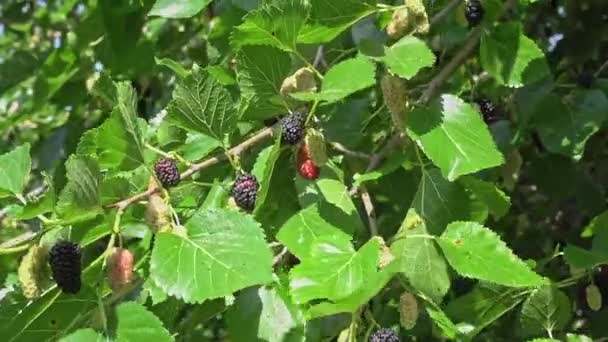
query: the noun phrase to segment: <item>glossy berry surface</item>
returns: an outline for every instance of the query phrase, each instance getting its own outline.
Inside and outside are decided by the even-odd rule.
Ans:
[[[51,249],[49,252],[49,261],[51,268],[53,278],[59,287],[66,293],[73,294],[78,293],[81,287],[81,250],[79,246],[73,242],[61,240],[57,242]]]
[[[319,172],[319,168],[314,164],[312,160],[308,159],[305,160],[299,164],[298,169],[300,175],[304,178],[308,180],[314,180],[318,178]]]
[[[248,211],[252,211],[254,208],[257,195],[258,185],[257,179],[251,174],[244,173],[238,176],[235,181],[232,189],[231,194],[234,199],[237,206],[244,210]]]
[[[483,18],[484,12],[483,6],[479,0],[467,0],[465,4],[465,9],[464,11],[465,17],[471,27],[477,26],[481,22]]]
[[[300,142],[304,135],[304,118],[300,113],[296,112],[291,114],[284,118],[281,122],[281,130],[282,128],[281,138],[283,143],[294,145]]]
[[[159,181],[162,183],[163,187],[168,188],[174,186],[178,184],[180,180],[180,175],[175,160],[168,158],[160,158],[155,164],[154,168],[155,174]]]
[[[370,335],[369,342],[399,342],[400,340],[398,336],[393,330],[385,328],[376,331]]]

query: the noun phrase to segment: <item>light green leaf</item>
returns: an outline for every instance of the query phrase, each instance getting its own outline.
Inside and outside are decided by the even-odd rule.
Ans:
[[[425,309],[427,313],[433,322],[439,329],[443,335],[447,338],[451,340],[455,339],[458,334],[458,329],[450,319],[440,308],[435,306],[427,305]]]
[[[483,68],[500,83],[510,87],[520,87],[524,85],[541,79],[549,74],[549,71],[542,51],[531,38],[525,37],[521,23],[513,22],[497,26],[490,32],[482,35],[480,50],[480,61]]]
[[[161,342],[168,341],[175,341],[169,332],[164,328],[160,319],[153,314],[140,304],[133,302],[126,302],[118,306],[116,310],[117,318],[117,342],[139,342],[157,341]]]
[[[78,330],[71,334],[60,339],[59,342],[103,342],[107,340],[105,338],[90,328],[85,328],[87,329],[82,329]]]
[[[399,271],[404,274],[410,284],[417,290],[429,297],[434,301],[440,303],[450,287],[450,281],[447,264],[438,249],[433,240],[423,237],[416,237],[416,235],[428,235],[426,227],[422,218],[416,213],[415,209],[410,209],[397,234],[391,246],[392,254],[396,257]]]
[[[237,57],[237,81],[241,90],[242,97],[247,99],[247,107],[243,115],[244,119],[263,119],[275,116],[279,113],[287,111],[288,107],[285,101],[280,94],[280,89],[283,81],[289,74],[291,67],[291,61],[289,54],[273,47],[263,46],[246,46],[242,48]]]
[[[383,57],[383,61],[391,72],[405,79],[409,79],[416,75],[421,68],[432,66],[435,62],[435,56],[432,51],[428,48],[425,42],[413,36],[405,36],[390,47],[385,49],[385,56]]]
[[[493,139],[479,113],[473,106],[464,102],[456,96],[450,95],[444,95],[428,108],[420,108],[410,113],[408,121],[408,133],[422,149],[426,154],[442,171],[443,176],[452,181],[462,175],[473,173],[488,168],[495,167],[505,162],[502,155],[497,149]]]
[[[472,192],[478,200],[482,202],[489,210],[494,217],[497,220],[506,215],[511,204],[509,197],[493,183],[481,180],[472,176],[467,176],[459,178],[459,182],[466,188]]]
[[[541,286],[545,283],[544,279],[533,271],[507,247],[503,241],[492,231],[475,222],[454,222],[449,224],[446,230],[437,240],[451,266],[460,274],[464,276],[513,287]]]
[[[101,201],[99,188],[101,180],[101,176],[99,168],[96,161],[88,157],[72,155],[66,163],[67,175],[67,183],[60,195],[56,208],[57,214],[67,222],[75,222],[90,219],[102,213]]]
[[[366,56],[360,55],[357,57],[343,61],[330,68],[325,75],[323,81],[320,92],[316,93],[294,93],[290,95],[296,98],[305,101],[317,100],[332,103],[336,102],[356,92],[375,85],[375,65]]]
[[[299,36],[298,41],[305,44],[315,44],[328,42],[332,40],[359,20],[376,11],[375,5],[376,1],[368,0],[316,0],[311,2],[312,6],[310,14],[310,23],[305,26]]]
[[[608,210],[598,215],[592,219],[590,223],[584,228],[582,234],[581,232],[581,237],[590,237],[601,230],[608,230]]]
[[[254,217],[260,211],[266,199],[270,187],[272,174],[277,160],[281,151],[281,140],[277,137],[273,145],[269,146],[260,152],[252,169],[252,173],[256,178],[259,184],[255,206]]]
[[[220,142],[206,135],[199,133],[189,133],[187,137],[184,145],[180,146],[179,150],[179,154],[185,159],[189,161],[194,162],[198,161],[204,158],[217,149],[221,147]]]
[[[343,313],[354,313],[363,305],[368,302],[381,291],[392,278],[397,270],[397,263],[393,262],[381,271],[371,275],[369,278],[364,279],[364,284],[356,291],[347,297],[334,301],[327,301],[311,306],[307,312],[307,318],[311,319],[319,317],[323,317]]]
[[[286,51],[296,51],[296,46],[297,38],[301,28],[308,18],[309,7],[306,2],[299,0],[282,0],[271,4],[267,4],[245,16],[243,23],[235,28],[232,35],[231,40],[232,45],[237,48],[247,45],[268,45],[276,47]]]
[[[571,333],[567,334],[567,342],[592,342],[594,341],[590,338],[584,335],[580,335],[570,334]]]
[[[237,112],[234,107],[232,99],[229,92],[209,75],[206,71],[195,65],[192,70],[191,75],[184,79],[179,81],[174,91],[172,100],[167,108],[169,119],[178,126],[190,131],[196,131],[207,135],[221,142],[224,142],[224,136],[234,131],[236,127],[237,116]]]
[[[331,224],[331,220],[339,215],[339,209],[320,201],[319,203],[308,206],[289,219],[281,228],[276,236],[277,240],[287,247],[290,252],[300,259],[303,260],[311,257],[312,247],[323,241],[332,241],[337,244],[340,241],[349,241],[352,237],[342,230],[340,225]]]
[[[301,304],[316,299],[327,299],[335,301],[345,298],[357,291],[366,284],[367,279],[375,276],[378,271],[378,263],[380,244],[377,239],[369,240],[358,252],[354,250],[349,240],[334,241],[326,241],[321,240],[312,247],[310,256],[292,269],[290,273],[290,285],[292,297],[296,303]]]
[[[293,339],[297,336],[303,339],[304,329],[304,316],[298,307],[294,305],[285,289],[281,288],[278,283],[269,289],[264,287],[246,289],[238,294],[235,304],[229,310],[226,316],[227,324],[231,339],[236,342],[248,342],[261,340],[271,342],[281,342]]]
[[[463,187],[458,182],[449,182],[442,177],[438,169],[433,169],[424,171],[420,180],[419,186],[411,205],[422,218],[426,225],[427,230],[433,234],[441,234],[449,223],[458,220],[467,220],[471,218],[472,206],[468,197]]]
[[[572,157],[577,161],[582,157],[587,140],[599,130],[608,115],[608,98],[599,90],[574,92],[571,97],[563,99],[554,94],[548,95],[538,108],[534,120],[543,144],[549,151]]]
[[[159,65],[164,66],[170,69],[181,79],[183,79],[187,77],[190,73],[190,72],[185,69],[180,63],[172,59],[168,58],[156,58],[155,56],[155,62]]]
[[[528,335],[546,335],[553,336],[554,332],[563,330],[571,318],[571,305],[568,296],[560,290],[553,286],[549,285],[535,290],[524,303],[521,311],[520,322],[524,332]]]
[[[0,155],[0,197],[4,197],[12,195],[21,195],[28,179],[31,167],[30,146],[29,144],[24,144],[7,153]]]
[[[117,103],[111,115],[97,131],[97,141],[104,142],[98,145],[99,162],[101,167],[113,168],[117,168],[122,171],[128,171],[138,167],[144,164],[143,134],[137,121],[136,108],[136,95],[131,85],[125,82],[121,82],[116,84]]]
[[[148,15],[151,16],[158,16],[168,18],[187,18],[192,17],[199,13],[203,8],[209,4],[212,0],[157,0]]]
[[[445,311],[453,322],[467,324],[473,327],[473,330],[467,332],[467,337],[471,339],[486,327],[497,320],[524,300],[527,293],[525,288],[508,288],[484,283],[480,283],[470,292],[463,296],[457,298],[449,303]]]
[[[150,273],[156,284],[169,294],[190,303],[229,295],[238,290],[250,286],[267,283],[272,280],[272,255],[266,243],[262,229],[252,217],[238,212],[218,210],[202,210],[193,215],[186,224],[187,236],[181,236],[170,233],[162,233],[158,234],[152,256]]]

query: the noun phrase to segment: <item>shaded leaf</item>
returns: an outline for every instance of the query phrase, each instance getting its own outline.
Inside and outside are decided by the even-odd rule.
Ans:
[[[29,144],[24,144],[7,153],[0,155],[0,197],[4,197],[12,195],[21,195],[28,179],[31,167],[30,146]]]
[[[570,301],[565,293],[553,286],[548,285],[540,288],[534,291],[523,304],[521,312],[520,323],[525,333],[529,335],[540,335],[549,334],[551,337],[554,332],[563,330],[571,317],[571,306]]]
[[[67,182],[59,197],[56,209],[59,216],[65,220],[71,222],[75,222],[92,218],[102,212],[99,185],[100,187],[101,176],[99,168],[95,160],[88,157],[76,156],[71,156],[66,163],[67,175]]]

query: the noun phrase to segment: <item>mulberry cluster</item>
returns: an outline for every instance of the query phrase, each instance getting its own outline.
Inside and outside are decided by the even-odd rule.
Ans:
[[[281,126],[282,130],[281,137],[282,142],[293,145],[298,144],[304,135],[304,118],[299,112],[295,112],[283,118],[281,122]]]
[[[369,342],[400,342],[400,340],[398,336],[393,330],[384,328],[378,330],[373,333],[372,334],[369,339]]]
[[[78,293],[81,287],[81,248],[75,243],[68,241],[60,240],[51,249],[49,253],[49,261],[51,268],[53,278],[57,284],[65,293],[74,294]]]
[[[231,194],[237,206],[244,210],[248,211],[252,211],[254,209],[257,196],[258,187],[258,183],[256,177],[250,174],[245,173],[238,175],[232,188]]]
[[[480,0],[467,0],[465,4],[464,13],[466,19],[471,27],[477,26],[483,20],[484,10]]]
[[[178,184],[180,180],[180,176],[175,160],[168,158],[161,158],[154,164],[154,169],[156,176],[165,188],[169,188]]]
[[[315,164],[311,158],[311,155],[307,144],[302,144],[298,152],[298,166],[297,164],[299,175],[308,180],[314,180],[318,178],[319,172],[319,168]]]

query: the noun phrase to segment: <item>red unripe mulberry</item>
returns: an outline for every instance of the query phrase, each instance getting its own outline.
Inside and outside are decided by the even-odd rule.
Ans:
[[[315,165],[311,159],[307,159],[302,162],[299,163],[298,170],[300,175],[304,178],[310,180],[314,180],[318,178],[319,172],[319,168]]]

